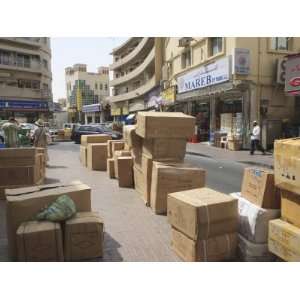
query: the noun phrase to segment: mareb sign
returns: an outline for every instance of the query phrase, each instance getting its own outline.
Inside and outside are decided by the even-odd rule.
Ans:
[[[300,94],[300,54],[296,54],[298,55],[289,55],[286,64],[285,89],[285,91],[293,95],[297,95]]]

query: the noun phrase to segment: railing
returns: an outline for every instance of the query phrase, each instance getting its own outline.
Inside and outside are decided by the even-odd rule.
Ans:
[[[30,98],[37,99],[47,99],[52,97],[52,93],[48,91],[46,93],[44,90],[38,89],[34,89],[20,88],[12,86],[3,86],[0,88],[1,92],[1,96],[4,97],[14,98],[12,97],[20,98],[25,98],[32,99]]]

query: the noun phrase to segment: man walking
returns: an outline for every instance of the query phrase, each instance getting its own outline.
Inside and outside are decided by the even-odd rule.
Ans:
[[[45,149],[45,156],[47,163],[49,159],[48,157],[47,146],[48,146],[47,139],[47,131],[45,127],[44,128],[44,123],[42,119],[40,119],[34,123],[39,127],[34,131],[33,136],[33,141],[34,147],[40,147]]]
[[[8,148],[14,148],[18,147],[18,128],[19,130],[18,124],[14,117],[9,117],[9,118],[8,122],[4,123],[2,127],[2,128],[4,132],[4,138],[5,146]]]
[[[257,122],[258,121],[254,121],[253,123],[253,127],[251,135],[251,147],[250,154],[253,155],[256,149],[261,151],[264,156],[265,152],[265,151],[263,147],[261,146],[260,141],[260,127]]]

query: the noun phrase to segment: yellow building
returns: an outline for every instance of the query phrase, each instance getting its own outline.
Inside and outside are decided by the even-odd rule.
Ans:
[[[169,93],[170,89],[176,87],[176,100],[172,108],[173,110],[182,111],[197,117],[198,133],[200,140],[208,140],[210,133],[224,129],[230,121],[238,125],[238,133],[245,147],[248,143],[252,120],[258,120],[262,126],[262,141],[265,146],[271,145],[275,137],[281,136],[285,126],[282,121],[285,120],[297,127],[300,114],[300,102],[298,97],[287,96],[284,92],[284,74],[285,68],[284,57],[288,54],[300,52],[300,38],[275,37],[271,38],[215,37],[190,37],[185,38],[163,38],[162,90]],[[232,115],[232,121],[224,117],[226,113]]]

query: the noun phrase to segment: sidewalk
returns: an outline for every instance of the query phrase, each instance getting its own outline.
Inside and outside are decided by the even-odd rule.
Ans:
[[[242,163],[250,165],[255,165],[273,169],[273,154],[269,153],[263,155],[258,150],[254,155],[250,155],[248,150],[237,151],[233,151],[225,149],[212,146],[207,143],[198,143],[194,144],[189,142],[187,145],[187,154],[196,155],[214,159],[216,160],[223,161],[221,160],[232,161]]]

